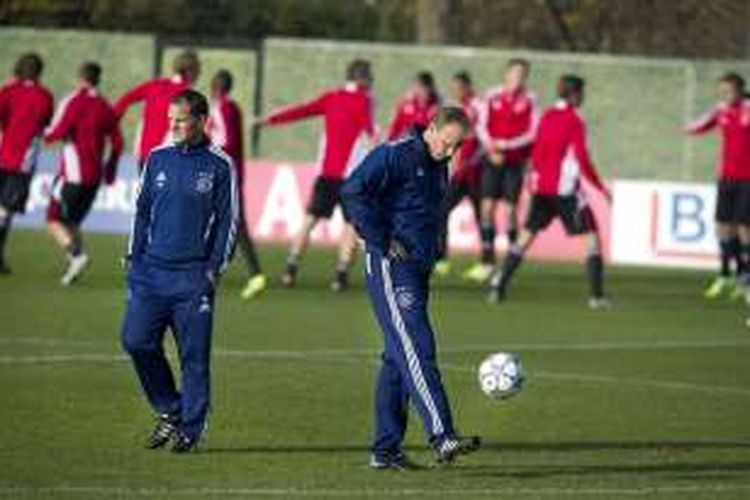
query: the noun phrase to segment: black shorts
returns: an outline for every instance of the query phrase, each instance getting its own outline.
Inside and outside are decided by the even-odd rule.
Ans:
[[[562,196],[555,196],[533,195],[525,228],[534,234],[546,228],[556,217],[560,218],[568,235],[579,235],[597,231],[597,224],[591,209],[584,199],[576,195]]]
[[[523,165],[505,163],[501,165],[493,165],[486,157],[482,159],[481,192],[481,197],[495,199],[497,200],[502,199],[512,204],[516,204],[518,201],[522,192],[525,169]]]
[[[10,212],[23,213],[28,199],[31,182],[31,175],[26,173],[18,173],[0,172],[0,205]]]
[[[750,181],[720,180],[717,189],[717,199],[715,217],[716,221],[723,224],[746,225],[750,225]]]
[[[59,187],[53,186],[53,191],[47,211],[47,222],[56,221],[61,222],[67,225],[73,225],[77,226],[81,224],[89,212],[95,200],[98,190],[98,186],[85,186],[78,184],[66,183],[62,183]]]
[[[340,191],[343,184],[343,180],[336,180],[318,176],[315,182],[312,194],[307,209],[307,213],[314,217],[326,219],[331,217],[336,206],[340,200]]]
[[[468,182],[460,182],[455,180],[451,180],[448,185],[444,199],[442,208],[444,219],[448,217],[450,213],[464,198],[468,198],[474,211],[475,216],[478,220],[480,212],[480,195],[479,188]]]

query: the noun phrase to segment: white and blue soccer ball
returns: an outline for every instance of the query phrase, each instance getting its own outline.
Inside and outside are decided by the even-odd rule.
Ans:
[[[515,395],[522,389],[525,377],[522,365],[518,356],[513,353],[500,352],[489,355],[480,365],[478,372],[478,380],[482,391],[489,397],[495,399],[507,399]]]

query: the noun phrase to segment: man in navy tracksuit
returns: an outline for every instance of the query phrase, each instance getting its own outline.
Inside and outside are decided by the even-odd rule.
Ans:
[[[376,469],[405,469],[413,466],[400,448],[406,430],[408,402],[413,402],[421,417],[430,442],[437,454],[438,463],[449,463],[458,455],[476,450],[480,446],[478,437],[461,438],[456,435],[447,398],[437,365],[434,334],[427,313],[430,274],[440,250],[441,208],[447,185],[447,163],[469,130],[469,122],[461,108],[447,107],[440,110],[426,130],[416,129],[402,139],[382,145],[371,152],[345,183],[341,194],[346,215],[366,244],[366,283],[375,314],[384,334],[385,346],[376,391],[376,429],[370,466]]]
[[[130,355],[148,400],[160,418],[147,443],[151,449],[160,448],[172,440],[172,452],[186,452],[194,449],[206,425],[210,399],[210,348],[214,297],[217,279],[226,268],[233,252],[238,214],[238,193],[231,159],[218,148],[211,146],[203,131],[208,114],[208,105],[204,96],[194,90],[184,90],[173,99],[169,109],[170,130],[173,144],[152,150],[147,160],[141,176],[129,249],[128,302],[122,330],[122,345]],[[182,376],[181,388],[179,392],[162,346],[166,328],[172,329],[178,347]]]

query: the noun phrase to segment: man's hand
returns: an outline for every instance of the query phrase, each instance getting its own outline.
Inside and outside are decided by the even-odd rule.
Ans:
[[[258,128],[263,126],[266,125],[267,121],[265,117],[261,116],[255,116],[250,120],[250,124],[249,124],[251,129]]]
[[[502,166],[504,159],[504,155],[500,149],[492,148],[487,154],[489,161],[494,167],[498,167]]]
[[[404,261],[409,257],[409,253],[405,247],[398,240],[392,239],[389,246],[388,253],[388,258],[395,261]]]
[[[493,149],[499,152],[501,152],[507,149],[507,141],[504,139],[498,139],[493,141],[492,146],[493,144]]]

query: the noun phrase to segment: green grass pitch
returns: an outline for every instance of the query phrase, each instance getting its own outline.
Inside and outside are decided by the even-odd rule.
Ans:
[[[334,259],[332,251],[314,251],[304,265],[298,290],[271,289],[260,301],[245,303],[237,297],[244,276],[238,258],[223,283],[217,305],[213,364],[213,413],[207,438],[200,452],[186,457],[144,450],[142,444],[153,423],[131,367],[119,348],[119,329],[125,297],[124,279],[116,260],[125,246],[122,237],[91,236],[92,267],[82,281],[68,290],[56,285],[62,262],[50,240],[41,233],[18,231],[11,236],[10,253],[14,274],[0,281],[0,497],[17,499],[194,498],[573,498],[738,499],[750,498],[750,333],[744,325],[745,306],[728,302],[706,303],[699,294],[709,275],[692,272],[614,268],[609,273],[609,287],[617,302],[613,311],[591,312],[584,305],[586,287],[581,266],[529,264],[521,270],[509,302],[496,308],[485,304],[483,291],[451,278],[434,283],[431,307],[439,337],[440,359],[459,429],[484,436],[487,447],[449,469],[407,473],[379,473],[366,469],[372,416],[371,395],[381,340],[358,279],[352,292],[336,296],[326,288]],[[519,351],[528,373],[528,386],[513,400],[499,403],[488,400],[478,389],[474,371],[485,354],[501,350]],[[413,413],[407,446],[416,461],[430,462],[420,424]],[[280,272],[285,252],[277,248],[263,248],[262,256],[270,275]]]

